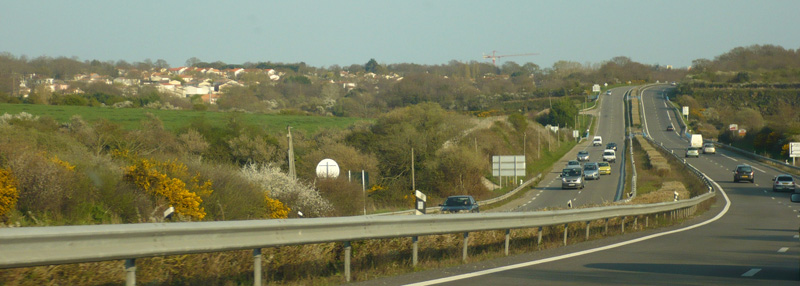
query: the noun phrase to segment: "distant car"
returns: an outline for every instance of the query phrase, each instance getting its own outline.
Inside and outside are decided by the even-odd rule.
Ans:
[[[716,150],[714,144],[712,143],[705,143],[703,146],[703,154],[715,154]]]
[[[754,173],[753,168],[749,165],[744,164],[746,165],[738,165],[736,169],[733,171],[734,175],[733,181],[738,183],[740,181],[750,181],[752,184],[754,181]]]
[[[594,146],[598,146],[602,145],[602,137],[600,136],[596,136],[593,138],[592,145]]]
[[[669,125],[666,127],[666,131],[674,131],[674,129],[673,125]]]
[[[476,213],[480,212],[479,206],[473,197],[468,195],[460,195],[458,196],[451,196],[447,198],[443,204],[440,204],[442,213]]]
[[[616,151],[617,151],[617,144],[613,142],[611,142],[607,144],[605,149],[610,149]]]
[[[672,81],[670,85],[672,86],[676,86],[677,84],[677,83],[673,81],[673,83]]]
[[[575,160],[569,160],[567,163],[566,168],[573,167],[581,167],[581,163],[579,161]]]
[[[606,149],[603,153],[603,161],[607,162],[614,163],[616,159],[615,152],[615,151],[610,149]]]
[[[792,176],[788,174],[783,174],[781,175],[777,175],[777,176],[773,178],[773,191],[786,190],[793,192],[795,191],[795,184],[793,176]]]
[[[577,160],[580,161],[588,161],[589,159],[589,155],[588,151],[579,151],[577,155]]]
[[[699,150],[696,148],[692,147],[688,147],[686,152],[685,155],[686,158],[693,157],[699,157]]]
[[[598,163],[592,162],[590,163],[586,163],[584,166],[583,170],[584,174],[584,178],[588,180],[588,179],[597,180],[600,178],[599,169]]]
[[[612,95],[612,91],[610,90],[609,89],[606,93],[606,95]]]
[[[572,188],[579,189],[583,189],[585,186],[583,175],[583,170],[578,166],[568,167],[563,169],[560,176],[562,181],[562,189]]]
[[[611,168],[609,163],[607,162],[598,162],[598,172],[602,175],[609,175],[611,172]]]

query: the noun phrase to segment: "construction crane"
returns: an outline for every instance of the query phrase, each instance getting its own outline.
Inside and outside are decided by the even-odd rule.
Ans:
[[[529,53],[521,54],[501,55],[496,55],[496,51],[492,51],[492,54],[490,55],[483,55],[483,58],[491,58],[494,66],[495,65],[496,67],[496,59],[504,57],[521,56],[527,56],[534,55],[538,55],[538,53]]]

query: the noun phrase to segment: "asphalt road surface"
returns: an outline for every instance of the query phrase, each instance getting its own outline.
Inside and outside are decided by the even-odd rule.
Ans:
[[[556,207],[560,208],[567,207],[568,202],[571,202],[573,207],[589,205],[601,205],[609,202],[613,202],[616,195],[622,163],[620,152],[623,152],[625,131],[624,124],[624,97],[632,87],[613,88],[611,95],[602,94],[598,108],[589,112],[595,115],[597,119],[596,135],[603,137],[603,144],[599,146],[592,146],[591,137],[578,144],[576,148],[567,153],[559,162],[555,163],[553,167],[536,186],[520,198],[510,203],[505,207],[499,207],[497,211],[532,211]],[[578,151],[585,150],[589,152],[590,156],[589,162],[597,162],[602,161],[602,153],[608,142],[614,142],[618,144],[617,163],[611,163],[612,171],[610,175],[602,175],[599,180],[587,180],[584,189],[561,189],[561,180],[558,176],[568,160],[576,160]]]

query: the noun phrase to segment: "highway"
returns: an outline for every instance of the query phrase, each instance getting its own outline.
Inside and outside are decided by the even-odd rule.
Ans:
[[[590,138],[582,142],[564,156],[561,161],[555,163],[553,167],[534,188],[518,199],[510,203],[505,207],[500,207],[495,211],[532,211],[555,207],[560,208],[567,207],[567,203],[571,201],[573,207],[588,205],[599,205],[613,201],[616,195],[622,163],[620,153],[624,144],[624,96],[632,87],[621,87],[613,89],[611,95],[602,94],[597,108],[589,113],[596,115],[597,121],[596,135],[603,137],[603,144],[599,146],[592,146]],[[561,189],[561,180],[558,176],[568,160],[575,160],[578,151],[585,150],[590,154],[590,162],[597,162],[602,161],[602,152],[608,142],[616,142],[620,148],[617,152],[617,163],[611,164],[612,172],[608,175],[602,175],[600,180],[587,180],[584,190],[576,189]]]
[[[472,263],[456,267],[415,273],[385,281],[372,281],[382,285],[402,284],[425,285],[611,285],[798,285],[800,277],[800,243],[797,237],[800,205],[791,203],[788,193],[772,193],[770,179],[781,171],[718,148],[717,154],[688,159],[691,164],[710,177],[721,189],[711,210],[696,218],[679,225],[659,230],[650,230],[485,262]],[[643,101],[646,130],[656,141],[677,152],[684,152],[689,143],[676,132],[668,132],[664,128],[671,123],[678,128],[677,120],[665,103],[664,93],[670,86],[659,85],[644,90]],[[751,164],[755,169],[755,183],[732,183],[732,169],[739,164]]]

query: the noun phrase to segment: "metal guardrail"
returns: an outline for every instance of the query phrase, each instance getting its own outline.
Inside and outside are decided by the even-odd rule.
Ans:
[[[7,228],[0,231],[0,268],[7,268],[101,261],[159,256],[228,251],[293,245],[389,238],[523,228],[591,221],[609,218],[643,215],[673,211],[694,206],[714,195],[712,193],[686,200],[648,205],[627,205],[607,207],[531,212],[509,212],[454,215],[392,216],[370,216],[300,219],[204,222],[158,223],[76,226]]]

